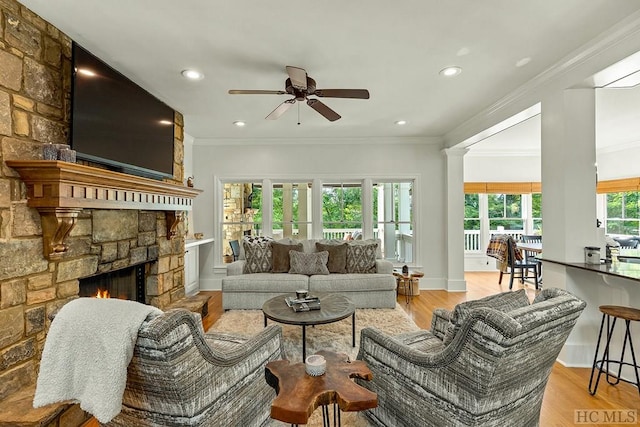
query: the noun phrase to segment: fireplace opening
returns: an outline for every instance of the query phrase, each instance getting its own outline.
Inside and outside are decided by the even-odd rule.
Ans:
[[[137,301],[141,303],[145,303],[145,294],[144,290],[145,282],[145,264],[139,264],[137,265],[80,279],[79,292],[79,297],[103,297],[114,298]]]

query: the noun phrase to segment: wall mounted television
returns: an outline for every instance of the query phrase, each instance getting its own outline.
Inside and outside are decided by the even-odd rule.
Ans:
[[[116,171],[156,179],[169,178],[173,177],[174,142],[174,110],[77,44],[73,43],[72,63],[71,147],[76,150],[78,159],[99,164]]]

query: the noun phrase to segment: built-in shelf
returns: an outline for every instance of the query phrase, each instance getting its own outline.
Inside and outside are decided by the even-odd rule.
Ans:
[[[27,205],[39,211],[42,221],[45,257],[51,260],[60,258],[68,248],[64,241],[75,224],[79,212],[83,209],[117,209],[158,210],[167,211],[167,238],[173,238],[184,212],[192,209],[193,199],[202,191],[193,188],[72,163],[57,161],[35,160],[24,161],[18,160],[10,160],[5,163],[17,171],[27,187]]]

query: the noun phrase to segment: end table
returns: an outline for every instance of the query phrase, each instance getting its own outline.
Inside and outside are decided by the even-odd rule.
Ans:
[[[360,360],[350,361],[346,354],[327,351],[320,351],[316,353],[324,356],[327,362],[326,373],[320,376],[311,376],[306,373],[304,363],[290,364],[289,360],[278,360],[269,362],[266,366],[265,377],[268,384],[276,390],[277,396],[272,403],[271,412],[271,418],[296,425],[301,424],[307,424],[309,418],[318,406],[322,406],[323,425],[330,426],[328,405],[333,404],[333,426],[341,426],[340,411],[360,411],[377,407],[377,394],[362,387],[350,379],[357,378],[371,380],[373,376],[365,362]]]
[[[419,295],[419,287],[416,291],[414,288],[414,284],[417,284],[419,278],[424,277],[424,273],[420,271],[410,271],[406,274],[405,274],[398,270],[394,270],[392,274],[396,277],[397,285],[397,294],[404,294],[406,298],[406,304],[409,304],[411,296]],[[401,286],[403,292],[400,292]]]

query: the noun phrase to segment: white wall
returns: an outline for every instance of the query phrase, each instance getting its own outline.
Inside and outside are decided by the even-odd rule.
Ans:
[[[510,156],[491,156],[485,155],[477,156],[470,153],[464,157],[464,176],[465,182],[541,182],[541,160],[540,155]],[[598,180],[609,180],[636,177],[640,176],[640,144],[637,146],[622,147],[615,150],[605,149],[597,151],[596,158],[598,166]]]
[[[465,182],[541,182],[541,164],[540,155],[534,156],[526,155],[528,156],[477,156],[470,153],[464,157],[464,178]]]
[[[446,242],[444,229],[446,204],[445,183],[445,159],[439,144],[432,141],[412,143],[400,143],[394,140],[386,144],[366,144],[347,141],[342,145],[339,141],[291,144],[252,144],[246,141],[239,143],[230,142],[211,145],[207,141],[199,142],[196,138],[193,149],[193,159],[195,186],[204,191],[194,201],[194,226],[198,230],[221,241],[215,226],[220,222],[221,208],[216,201],[220,189],[216,182],[228,178],[246,179],[279,178],[311,179],[316,178],[412,178],[416,180],[413,197],[416,216],[416,265],[426,273],[420,288],[444,289],[446,281]],[[224,267],[220,262],[220,243],[202,269],[200,284],[203,289],[219,289]]]

